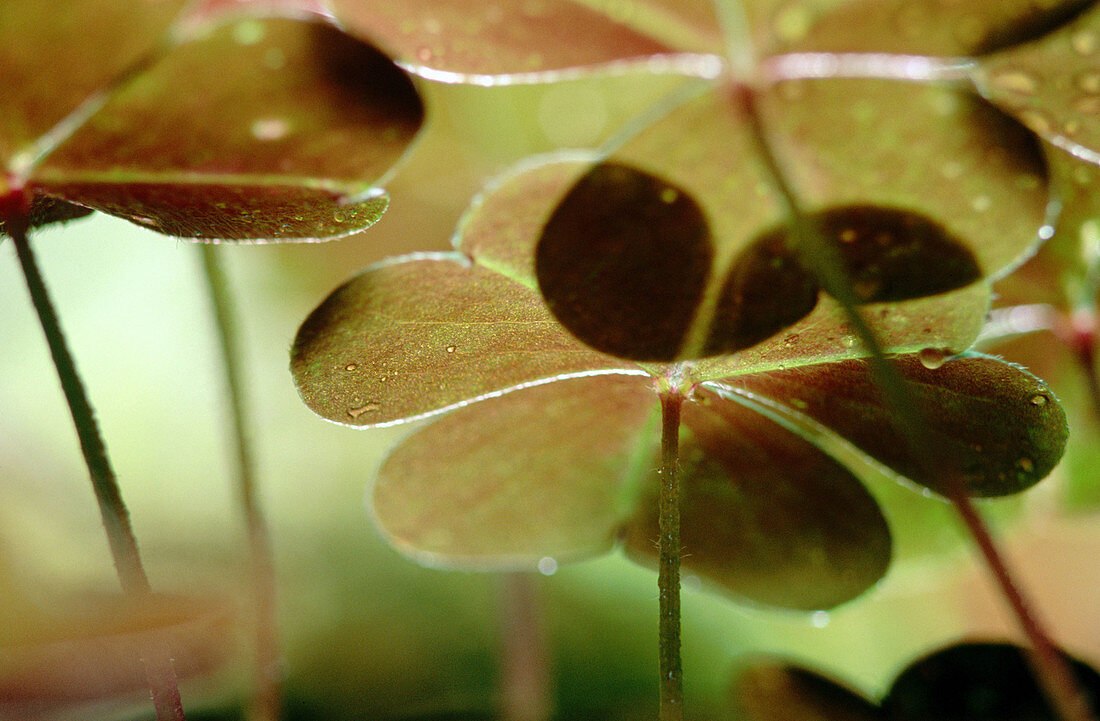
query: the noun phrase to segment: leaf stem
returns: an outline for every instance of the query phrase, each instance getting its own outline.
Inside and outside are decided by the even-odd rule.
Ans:
[[[107,536],[110,550],[120,583],[127,596],[140,602],[148,599],[153,594],[142,563],[130,520],[93,411],[29,243],[28,235],[31,195],[18,189],[1,200],[4,228],[12,238],[33,305],[39,318],[74,424]],[[162,645],[142,648],[142,659],[159,721],[184,721],[184,713],[170,651]]]
[[[553,715],[552,690],[537,588],[530,573],[506,573],[502,578],[503,612],[502,666],[501,689],[502,700],[501,717],[503,721],[548,721]]]
[[[1030,656],[1034,673],[1047,699],[1064,721],[1092,721],[1095,717],[1069,666],[1057,651],[1032,605],[1025,600],[1018,583],[1012,577],[985,523],[956,474],[942,472],[921,449],[933,447],[927,441],[922,418],[909,386],[887,358],[874,332],[857,309],[859,303],[839,253],[802,209],[795,193],[787,181],[765,133],[753,89],[739,85],[737,97],[749,121],[756,144],[789,214],[794,249],[799,250],[827,292],[840,302],[869,355],[873,374],[896,421],[896,425],[928,478],[940,477],[961,520],[973,538],[1033,650]]]
[[[249,548],[250,581],[254,610],[254,690],[248,717],[254,721],[277,721],[281,716],[281,676],[277,627],[276,579],[269,529],[257,494],[252,446],[247,429],[237,317],[225,273],[217,249],[209,244],[201,244],[201,257],[219,342],[226,385],[230,401],[237,470],[236,486],[245,521]]]
[[[678,443],[682,397],[678,389],[673,388],[660,394],[662,414],[662,431],[661,440],[662,454],[658,500],[659,556],[659,631],[660,721],[681,721],[683,717],[683,686],[681,656],[680,579],[680,481],[678,469]]]

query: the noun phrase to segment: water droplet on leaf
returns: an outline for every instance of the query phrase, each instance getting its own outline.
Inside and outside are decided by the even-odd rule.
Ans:
[[[351,363],[346,365],[345,370],[348,371],[352,371],[356,370],[358,366],[354,363]]]
[[[1014,69],[1004,69],[993,75],[990,80],[991,84],[998,89],[1031,96],[1038,88],[1038,82],[1035,77],[1025,72]]]
[[[918,352],[918,359],[925,368],[932,370],[942,367],[952,354],[950,350],[942,348],[925,348]]]
[[[1034,394],[1028,401],[1033,405],[1038,406],[1042,406],[1046,405],[1049,399],[1046,395],[1040,394]]]
[[[365,413],[378,411],[381,406],[377,403],[371,402],[357,407],[349,408],[347,412],[351,418],[357,418]]]
[[[446,347],[446,349],[445,349],[447,353],[454,353],[456,350],[456,346],[452,345]]]

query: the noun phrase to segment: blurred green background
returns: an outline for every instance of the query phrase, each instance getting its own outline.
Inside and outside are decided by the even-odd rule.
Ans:
[[[358,270],[390,254],[447,248],[455,222],[481,183],[522,157],[556,148],[593,146],[676,85],[670,78],[629,76],[540,87],[474,88],[425,85],[430,125],[391,185],[392,206],[377,226],[358,236],[323,244],[222,247],[239,306],[244,335],[250,415],[262,490],[275,541],[288,710],[291,719],[490,719],[498,707],[506,606],[502,577],[418,568],[384,545],[371,526],[362,501],[374,467],[405,430],[361,431],[331,425],[313,416],[298,399],[288,371],[288,350],[300,322],[328,293]],[[33,243],[101,424],[156,589],[226,603],[233,611],[232,632],[208,640],[230,648],[230,658],[211,673],[185,682],[183,693],[193,718],[236,718],[247,688],[246,575],[243,523],[235,504],[226,403],[198,248],[101,215],[37,234]],[[794,615],[749,608],[686,579],[683,615],[687,718],[727,718],[725,695],[732,668],[752,652],[782,653],[827,670],[873,695],[915,656],[966,634],[1016,638],[1012,625],[942,503],[896,487],[879,491],[893,499],[902,559],[878,588],[833,614]],[[0,246],[0,648],[0,684],[17,672],[15,649],[66,637],[52,619],[87,612],[118,588],[72,425],[9,242]],[[656,704],[656,574],[612,555],[530,578],[541,608],[558,719],[652,719]],[[997,503],[1006,549],[1060,641],[1082,658],[1100,662],[1100,617],[1097,613],[1100,527],[1087,513],[1063,510],[1065,476],[1056,475],[1017,502]],[[146,718],[150,713],[138,692],[91,706],[63,702],[42,718]],[[1069,371],[1051,379],[1077,419],[1083,417],[1080,382]],[[1084,451],[1096,445],[1087,433],[1073,439]],[[1076,474],[1097,473],[1091,463],[1077,463]]]

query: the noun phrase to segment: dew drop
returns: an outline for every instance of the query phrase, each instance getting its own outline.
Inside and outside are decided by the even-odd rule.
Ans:
[[[666,204],[672,204],[678,199],[680,195],[679,191],[674,188],[669,187],[662,190],[660,194],[660,201]]]
[[[356,370],[358,366],[354,363],[351,363],[346,365],[345,370],[348,371],[352,371]]]
[[[1043,406],[1047,404],[1049,399],[1046,395],[1040,394],[1034,394],[1029,400],[1030,403],[1035,406]]]
[[[290,125],[286,120],[278,118],[270,118],[255,120],[251,127],[251,132],[254,137],[259,140],[270,141],[282,139],[287,136],[290,130]]]
[[[436,35],[440,34],[442,30],[442,23],[438,18],[430,17],[423,22],[423,30],[429,34]]]
[[[855,346],[856,342],[855,336],[849,335],[845,335],[841,340],[841,344],[846,348],[851,348]]]
[[[344,223],[347,219],[346,214],[342,211],[335,211],[332,216],[334,221],[338,223]]]
[[[1092,31],[1086,30],[1080,30],[1071,37],[1071,45],[1075,51],[1081,55],[1091,55],[1097,48],[1098,44],[1096,35]]]
[[[1035,468],[1033,460],[1027,457],[1022,457],[1016,461],[1017,468],[1026,473],[1031,473]]]
[[[990,84],[1001,90],[1027,95],[1033,95],[1038,87],[1038,82],[1035,77],[1025,72],[1015,69],[1006,69],[997,72],[990,79]]]
[[[381,406],[377,403],[371,402],[357,407],[349,408],[347,412],[351,418],[357,418],[365,413],[378,411]]]
[[[819,610],[812,613],[810,619],[812,627],[819,628],[824,628],[830,623],[830,616],[828,612]]]
[[[416,53],[417,58],[422,62],[429,62],[433,57],[433,52],[431,48],[427,46],[421,46]]]
[[[986,212],[992,205],[992,200],[987,195],[981,195],[974,198],[971,203],[972,209],[977,212]]]
[[[964,171],[964,168],[962,164],[956,161],[948,161],[941,166],[941,174],[948,179],[955,179],[961,177]]]
[[[264,37],[266,33],[265,25],[259,20],[245,20],[235,25],[232,32],[233,37],[236,42],[241,45],[253,45],[261,41]]]
[[[456,346],[452,345],[446,347],[446,349],[445,349],[447,353],[453,353],[457,350]]]
[[[928,347],[923,349],[918,352],[918,358],[921,364],[926,368],[930,370],[934,370],[942,367],[951,356],[949,349]]]
[[[546,576],[550,576],[555,574],[558,568],[558,564],[554,558],[550,557],[543,557],[538,561],[537,566],[540,573]]]
[[[1075,84],[1078,89],[1084,92],[1092,94],[1100,93],[1100,71],[1094,70],[1090,70],[1078,74],[1075,78]]]

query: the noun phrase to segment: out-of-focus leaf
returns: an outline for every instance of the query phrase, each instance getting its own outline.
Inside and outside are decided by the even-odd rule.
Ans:
[[[304,401],[315,413],[335,422],[363,426],[384,424],[428,414],[513,387],[570,374],[616,371],[644,374],[638,368],[590,350],[575,342],[550,316],[537,292],[482,267],[462,265],[460,257],[439,256],[386,262],[364,272],[334,292],[309,317],[299,330],[292,353],[292,372]]]
[[[698,389],[693,400],[683,405],[683,423],[689,431],[681,444],[681,537],[684,566],[736,596],[770,606],[809,610],[833,607],[862,594],[885,574],[891,555],[890,531],[873,498],[851,472],[810,444],[752,410],[708,390]],[[626,532],[626,548],[631,555],[655,563],[658,516],[655,482]]]
[[[40,137],[91,96],[108,88],[153,52],[186,0],[147,2],[140,0],[59,0],[45,3],[32,0],[4,0],[0,5],[0,75],[4,80],[3,112],[0,116],[0,158],[6,168],[20,154],[34,155],[33,146]],[[19,162],[33,159],[25,156]]]
[[[713,3],[694,0],[589,0],[577,0],[579,3],[600,11],[617,21],[630,26],[679,50],[720,55],[725,52],[725,43]]]
[[[29,174],[28,185],[38,192],[83,203],[172,235],[220,239],[329,237],[361,230],[378,219],[387,201],[372,188],[401,157],[423,120],[423,107],[410,80],[383,55],[324,23],[250,18],[217,28],[202,37],[176,46],[159,62],[131,82]]]
[[[238,655],[235,630],[237,619],[225,600],[156,596],[140,604],[116,598],[81,599],[78,606],[55,615],[30,606],[20,617],[20,628],[6,629],[0,649],[0,718],[27,720],[78,717],[81,704],[116,702],[148,698],[148,680],[140,659],[145,648],[161,646],[170,647],[176,671],[181,679],[209,677]]]
[[[882,721],[883,716],[880,709],[858,694],[817,673],[771,660],[759,660],[748,665],[737,674],[732,690],[733,707],[740,713],[738,717],[753,721]]]
[[[880,706],[873,705],[854,692],[817,673],[769,659],[750,663],[736,677],[733,688],[734,705],[751,721],[985,721],[1056,721],[1060,716],[1047,702],[1026,659],[1025,650],[1009,643],[987,642],[965,642],[939,650],[909,665],[897,678]],[[1092,704],[1100,697],[1100,672],[1062,652]]]
[[[1047,702],[1028,663],[1023,648],[1007,643],[962,643],[940,650],[913,663],[900,674],[881,704],[887,718],[903,721],[923,721],[927,719],[941,719],[945,721],[1054,721],[1060,717]],[[1085,693],[1091,698],[1092,706],[1100,699],[1100,674],[1090,666],[1063,653]]]
[[[1016,117],[1042,138],[1088,162],[1100,164],[1100,21],[1100,5],[1093,3],[1090,9],[1065,27],[1034,42],[983,58],[974,74],[974,79],[982,95]]]
[[[1015,366],[990,357],[971,355],[948,360],[934,351],[896,358],[895,367],[910,384],[924,425],[924,439],[936,449],[935,469],[943,474],[929,479],[929,468],[920,455],[927,449],[912,449],[891,420],[892,414],[872,376],[869,364],[859,360],[739,377],[734,384],[739,391],[759,394],[811,418],[845,438],[882,463],[945,496],[951,496],[951,483],[960,482],[968,493],[977,496],[1008,495],[1026,489],[1046,476],[1060,460],[1068,434],[1062,407],[1045,383]]]
[[[1032,0],[998,0],[962,2],[950,0],[776,0],[755,0],[744,5],[753,22],[754,35],[761,50],[766,53],[791,52],[884,53],[947,56],[968,56],[990,52],[1038,37],[1066,22],[1094,0],[1058,0],[1039,2]]]
[[[479,568],[534,568],[542,557],[576,559],[610,550],[623,515],[631,509],[619,497],[638,483],[638,474],[650,474],[657,441],[652,422],[657,405],[651,378],[610,376],[565,380],[528,389],[462,408],[436,421],[400,445],[385,461],[373,490],[373,508],[379,524],[394,546],[424,563]]]
[[[464,0],[330,0],[336,16],[348,30],[379,44],[413,72],[457,82],[468,81],[477,76],[517,76],[536,73],[548,81],[559,77],[554,71],[584,67],[593,68],[626,59],[644,60],[650,56],[668,53],[672,50],[655,39],[570,0],[506,0],[490,3],[471,3]]]

